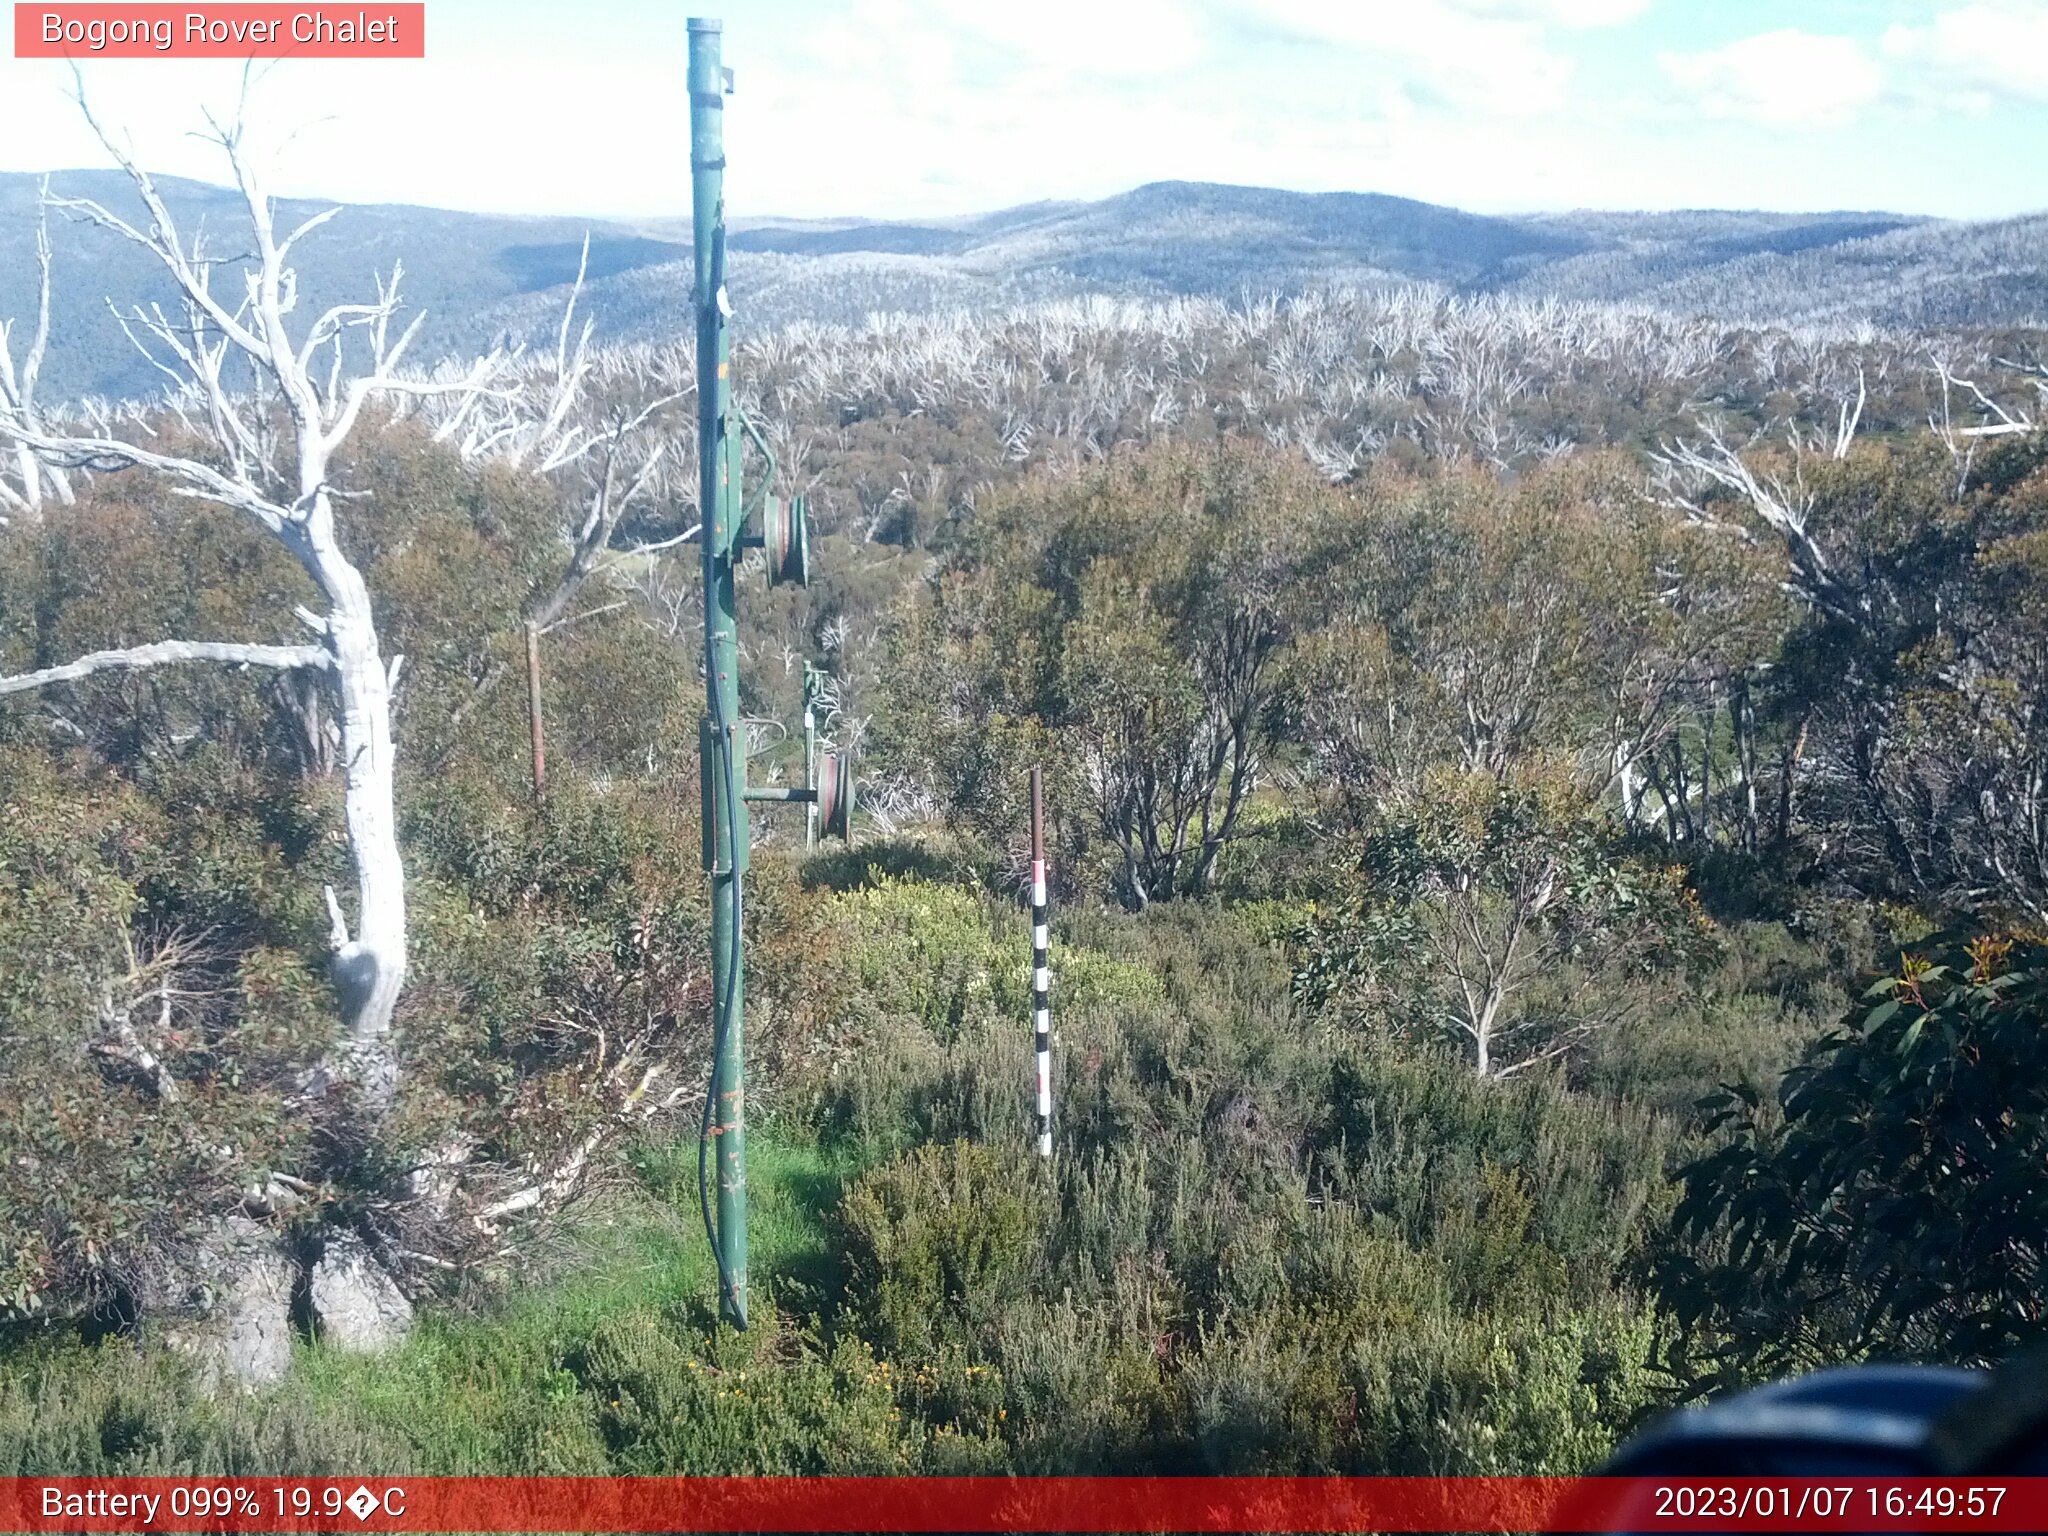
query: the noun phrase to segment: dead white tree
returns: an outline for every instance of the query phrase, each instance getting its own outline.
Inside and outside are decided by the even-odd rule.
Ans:
[[[1955,470],[1953,493],[1959,500],[1967,488],[1979,442],[1984,439],[2028,434],[2041,429],[2036,417],[2024,409],[2010,409],[1987,393],[1976,381],[1956,374],[1951,357],[1938,346],[1928,356],[1940,386],[1940,411],[1928,413],[1927,423],[1948,451]],[[1999,357],[1994,362],[2026,379],[2043,404],[2048,406],[2048,368],[2038,363]],[[1964,403],[1963,409],[1974,409],[1979,417],[1974,425],[1959,425],[1956,418],[1959,392],[1967,392],[1974,404]]]
[[[13,420],[29,430],[41,430],[44,424],[36,405],[37,385],[47,349],[50,324],[52,250],[48,232],[46,208],[40,208],[36,244],[38,268],[38,307],[35,327],[18,368],[11,353],[12,324],[0,321],[0,421]],[[8,511],[35,522],[40,516],[46,487],[65,506],[74,500],[67,475],[60,467],[42,462],[26,444],[15,444],[16,486],[0,477],[0,524],[6,523]],[[42,193],[47,198],[47,178]]]
[[[272,205],[248,162],[240,116],[225,128],[209,117],[210,139],[222,148],[245,204],[253,250],[228,259],[208,250],[203,234],[184,235],[154,181],[95,118],[79,94],[86,119],[129,179],[149,218],[141,228],[91,199],[52,197],[49,203],[151,252],[172,280],[179,307],[134,306],[120,316],[136,344],[183,387],[187,417],[209,440],[210,460],[165,452],[114,435],[84,435],[41,423],[19,409],[0,412],[0,435],[32,453],[41,467],[105,472],[138,467],[163,477],[178,495],[230,507],[254,519],[295,557],[321,594],[325,611],[297,610],[314,640],[302,645],[229,645],[173,641],[93,654],[67,666],[0,680],[0,692],[15,692],[102,671],[197,661],[317,671],[336,698],[348,844],[358,878],[354,935],[331,887],[325,892],[332,925],[332,970],[348,1035],[340,1069],[374,1109],[388,1104],[398,1080],[390,1026],[407,965],[406,885],[395,826],[391,700],[403,657],[384,657],[364,576],[342,547],[329,466],[372,402],[387,397],[490,394],[496,353],[460,377],[420,378],[399,371],[425,316],[417,316],[394,338],[390,324],[400,307],[397,267],[370,302],[334,304],[293,335],[300,290],[290,257],[297,242],[341,211],[328,208],[280,238]]]
[[[1659,500],[1699,523],[1722,528],[1733,527],[1746,538],[1750,530],[1726,522],[1701,494],[1710,487],[1733,491],[1783,543],[1789,559],[1787,586],[1793,594],[1841,617],[1855,620],[1854,600],[1834,570],[1811,524],[1819,495],[1807,484],[1804,453],[1795,438],[1790,473],[1758,470],[1726,436],[1717,421],[1703,421],[1700,441],[1675,440],[1673,446],[1654,455],[1654,489]],[[1860,397],[1854,413],[1844,409],[1830,458],[1845,458],[1861,413]]]
[[[567,532],[568,560],[561,577],[534,604],[528,621],[541,632],[567,625],[597,610],[567,616],[571,601],[586,583],[649,559],[682,544],[698,532],[696,524],[665,538],[641,541],[624,550],[612,547],[623,517],[655,487],[671,442],[661,432],[660,413],[681,396],[670,392],[633,411],[616,409],[603,429],[593,430],[575,459],[584,475],[579,499],[583,518]]]
[[[1944,359],[1936,357],[1935,364],[1944,397],[1944,415],[1947,416],[1947,398],[1952,389],[1967,390],[1983,418],[1978,424],[1956,430],[1966,439],[2028,434],[2039,428],[2035,418],[2023,410],[2009,409],[1991,396],[1975,381],[1955,374]],[[2037,365],[2000,358],[1998,364],[2030,377],[2037,393],[2048,401],[2048,371]]]

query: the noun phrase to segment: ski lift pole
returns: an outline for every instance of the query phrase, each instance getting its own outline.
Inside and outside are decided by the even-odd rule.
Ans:
[[[1044,844],[1044,825],[1041,769],[1033,767],[1030,773],[1031,829],[1031,888],[1033,956],[1033,1009],[1036,1076],[1036,1103],[1039,1156],[1050,1159],[1052,1149],[1051,1120],[1052,1109],[1050,1056],[1048,888]]]
[[[688,21],[691,122],[700,517],[695,537],[703,558],[707,711],[699,722],[703,862],[712,890],[713,1065],[700,1132],[699,1186],[704,1223],[717,1261],[721,1315],[742,1329],[747,1325],[747,1191],[744,1148],[744,881],[751,847],[748,802],[803,803],[813,807],[821,835],[850,840],[854,793],[853,759],[846,751],[822,753],[815,776],[802,788],[746,785],[746,738],[740,708],[735,580],[743,550],[763,549],[769,585],[809,583],[809,533],[804,497],[776,495],[776,458],[765,435],[733,407],[723,190],[723,107],[732,79],[721,63],[722,22],[694,17]],[[765,466],[760,492],[751,508],[743,496],[743,460],[750,440]],[[715,1163],[715,1217],[710,1187]],[[746,532],[757,511],[758,530]]]
[[[705,1115],[716,1174],[716,1221],[712,1236],[719,1273],[721,1313],[740,1329],[747,1324],[747,1195],[744,1147],[744,1005],[742,894],[749,847],[748,815],[743,798],[745,757],[739,701],[735,582],[739,548],[739,491],[728,470],[730,398],[723,190],[723,108],[729,82],[721,63],[722,21],[690,17],[688,27],[701,536],[705,601],[705,666],[708,712],[699,735],[706,786],[705,851],[712,888],[713,1069]]]

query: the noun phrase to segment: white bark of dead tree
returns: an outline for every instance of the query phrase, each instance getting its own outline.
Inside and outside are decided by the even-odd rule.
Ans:
[[[340,211],[327,209],[280,238],[271,206],[244,154],[241,123],[210,124],[243,196],[255,251],[236,260],[245,291],[231,298],[215,292],[213,279],[227,262],[207,251],[203,235],[184,236],[150,176],[102,129],[80,95],[87,120],[130,180],[149,216],[142,230],[92,199],[50,198],[49,204],[105,228],[150,252],[169,274],[183,304],[182,316],[136,305],[120,318],[139,346],[186,387],[187,402],[224,460],[224,467],[146,448],[118,437],[77,435],[43,425],[19,409],[0,411],[0,435],[57,470],[148,469],[171,481],[177,494],[232,507],[256,520],[295,556],[325,600],[325,612],[299,611],[315,642],[309,646],[232,646],[178,641],[94,654],[68,666],[0,681],[4,693],[105,670],[197,661],[322,669],[336,694],[348,843],[358,879],[354,935],[332,890],[326,892],[333,933],[332,971],[348,1035],[341,1067],[373,1111],[388,1106],[398,1080],[390,1026],[407,967],[406,881],[396,836],[391,704],[402,657],[384,658],[365,578],[343,549],[328,468],[372,401],[381,397],[491,393],[496,353],[460,379],[424,380],[397,372],[425,317],[392,338],[389,325],[399,306],[399,268],[379,284],[375,302],[333,305],[295,337],[287,327],[300,295],[290,255],[296,242]],[[235,365],[249,370],[259,385],[254,399],[230,389]],[[269,421],[279,405],[285,429],[274,443]]]
[[[1743,450],[1728,442],[1717,422],[1703,421],[1698,444],[1681,439],[1653,456],[1656,468],[1655,492],[1659,502],[1706,526],[1731,527],[1700,495],[1703,488],[1716,487],[1733,492],[1784,545],[1789,561],[1787,585],[1795,595],[1842,618],[1856,621],[1853,596],[1840,581],[1811,524],[1819,497],[1806,483],[1803,452],[1795,438],[1790,476],[1758,472],[1744,457]],[[1861,413],[1860,401],[1853,416],[1845,410],[1830,458],[1845,458]],[[1745,538],[1750,532],[1733,524]]]
[[[0,420],[12,419],[31,429],[40,430],[43,422],[36,405],[37,386],[48,343],[50,326],[52,253],[45,210],[40,217],[37,230],[38,302],[36,325],[18,369],[11,352],[11,325],[0,321]],[[0,476],[0,526],[5,524],[9,511],[33,523],[40,518],[46,488],[61,504],[70,505],[74,496],[64,470],[41,462],[27,445],[16,443],[14,453],[16,486]],[[42,190],[47,197],[47,177]]]

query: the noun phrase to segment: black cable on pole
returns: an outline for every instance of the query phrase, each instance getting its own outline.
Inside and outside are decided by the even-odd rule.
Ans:
[[[715,1016],[712,1060],[700,1130],[699,1153],[699,1187],[701,1216],[716,1264],[721,1295],[739,1327],[743,1328],[731,1273],[713,1215],[708,1172],[708,1156],[714,1108],[720,1087],[720,1067],[738,993],[737,984],[729,984]],[[723,790],[719,798],[725,821],[727,853],[733,887],[733,916],[728,978],[736,981],[743,954],[743,882],[737,854],[738,846],[733,792],[733,745],[721,713],[714,713],[713,730],[720,750]],[[710,691],[716,710],[722,712],[722,702],[716,689]]]
[[[721,1085],[720,1065],[733,1021],[743,954],[743,886],[737,825],[737,785],[730,723],[724,718],[722,693],[709,673],[716,664],[707,643],[706,668],[714,737],[720,754],[722,789],[718,797],[725,824],[725,844],[732,887],[732,917],[727,991],[716,1003],[712,1057],[699,1140],[699,1187],[701,1215],[717,1268],[721,1300],[739,1328],[745,1327],[728,1258],[713,1216],[708,1162],[713,1116]],[[714,314],[723,295],[725,251],[723,206],[721,202],[711,253],[710,289]],[[718,524],[713,507],[701,509],[700,521],[707,552],[707,572],[712,562],[725,556],[714,547]],[[708,329],[700,320],[698,346],[710,343],[715,357],[721,314]],[[723,453],[723,432],[716,443],[699,443],[700,454]],[[708,627],[715,595],[708,582],[705,593]],[[739,530],[733,529],[735,546]]]

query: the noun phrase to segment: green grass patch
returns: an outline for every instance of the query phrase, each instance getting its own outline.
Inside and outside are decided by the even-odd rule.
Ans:
[[[550,1282],[512,1292],[490,1311],[466,1316],[428,1316],[398,1353],[374,1360],[306,1345],[285,1393],[301,1393],[313,1404],[349,1409],[405,1437],[419,1453],[423,1470],[450,1475],[530,1467],[536,1475],[604,1472],[610,1467],[596,1402],[574,1369],[592,1339],[608,1321],[634,1313],[653,1313],[697,1332],[713,1327],[717,1279],[699,1213],[695,1141],[642,1148],[634,1159],[639,1185],[595,1206],[566,1235],[571,1251]],[[756,1323],[785,1303],[807,1309],[831,1260],[825,1222],[838,1197],[842,1170],[817,1147],[781,1144],[756,1132],[749,1139],[751,1312]]]
[[[601,1474],[615,1469],[618,1405],[589,1380],[592,1343],[627,1319],[667,1330],[685,1347],[732,1349],[713,1340],[716,1282],[698,1208],[695,1140],[638,1149],[635,1183],[595,1202],[568,1226],[549,1280],[513,1289],[486,1310],[425,1313],[411,1339],[389,1356],[369,1358],[304,1344],[288,1381],[256,1398],[212,1399],[164,1352],[116,1340],[94,1349],[55,1338],[12,1350],[0,1389],[0,1473],[381,1471],[420,1474]],[[779,1312],[810,1313],[827,1290],[833,1260],[827,1226],[846,1169],[817,1146],[786,1144],[756,1131],[749,1144],[752,1331],[773,1336],[785,1327]]]

